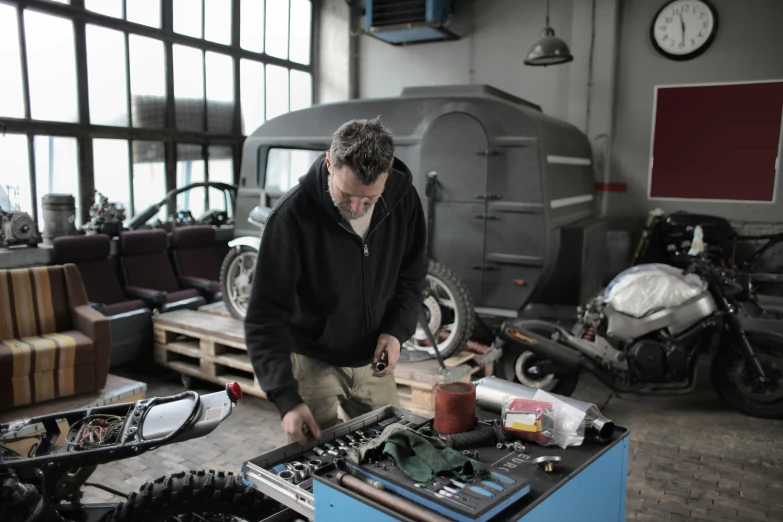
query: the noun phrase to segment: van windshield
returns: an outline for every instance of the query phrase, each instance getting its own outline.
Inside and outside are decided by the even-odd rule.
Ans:
[[[270,148],[267,157],[264,191],[285,193],[297,184],[300,177],[307,173],[312,164],[324,150],[285,148]]]

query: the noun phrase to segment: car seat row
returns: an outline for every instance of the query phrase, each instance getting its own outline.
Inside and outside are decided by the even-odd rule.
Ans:
[[[153,313],[166,312],[182,309],[195,309],[209,302],[221,299],[219,280],[220,263],[215,246],[215,228],[205,225],[179,227],[173,231],[170,239],[163,229],[128,231],[120,233],[117,254],[111,257],[111,239],[105,235],[64,236],[53,239],[54,262],[59,265],[71,263],[76,266],[82,278],[87,295],[92,307],[109,317],[112,334],[111,366],[122,364],[136,358],[151,345],[152,335],[151,317]]]
[[[143,230],[122,232],[119,237],[119,251],[117,256],[110,258],[110,240],[107,235],[67,236],[55,238],[53,242],[54,260],[57,264],[74,263],[81,273],[90,301],[108,317],[144,308],[162,312],[185,308],[194,308],[222,297],[219,292],[219,262],[214,246],[215,229],[209,226],[190,226],[174,229],[169,250],[167,233],[160,229]]]

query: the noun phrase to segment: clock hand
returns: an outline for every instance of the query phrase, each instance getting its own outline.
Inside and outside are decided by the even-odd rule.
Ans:
[[[684,21],[682,15],[682,13],[680,13],[681,26],[682,34],[682,42],[684,45],[684,38],[685,26]]]

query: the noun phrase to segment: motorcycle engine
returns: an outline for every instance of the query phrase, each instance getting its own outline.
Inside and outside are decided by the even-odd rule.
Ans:
[[[638,378],[643,381],[659,381],[664,379],[666,371],[666,346],[654,340],[640,340],[632,345],[629,349],[629,361]]]
[[[632,344],[628,350],[629,364],[632,372],[638,380],[646,382],[660,382],[674,379],[678,380],[684,378],[687,374],[687,365],[689,357],[689,352],[686,347],[674,343],[650,339],[642,339]]]

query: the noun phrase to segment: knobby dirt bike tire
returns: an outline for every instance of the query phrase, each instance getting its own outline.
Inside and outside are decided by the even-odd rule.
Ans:
[[[243,483],[240,477],[228,472],[202,471],[182,472],[158,478],[141,486],[138,491],[131,494],[127,501],[118,505],[110,519],[111,522],[130,522],[135,521],[158,522],[168,518],[194,513],[199,515],[208,514],[233,516],[249,521],[260,521],[283,509],[280,504]]]

